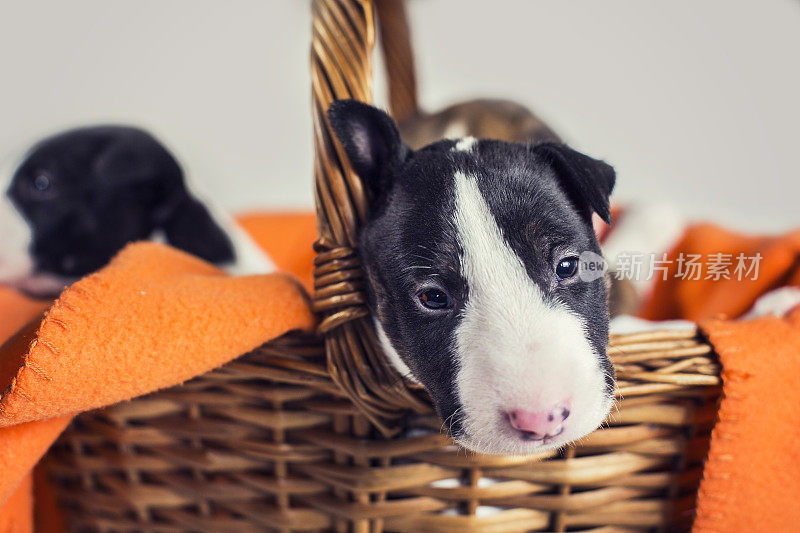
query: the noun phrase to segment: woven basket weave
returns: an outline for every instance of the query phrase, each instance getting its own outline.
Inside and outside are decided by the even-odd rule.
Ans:
[[[315,153],[315,187],[319,225],[313,303],[321,318],[318,335],[291,333],[184,385],[78,417],[53,448],[47,460],[70,531],[234,532],[247,531],[463,532],[685,530],[689,525],[720,389],[719,369],[710,346],[695,332],[660,331],[612,337],[609,352],[619,377],[618,396],[625,398],[606,426],[564,451],[531,456],[491,456],[471,454],[451,444],[424,391],[400,378],[381,356],[365,305],[364,286],[356,249],[358,229],[367,216],[363,190],[339,144],[333,140],[324,112],[335,98],[371,99],[371,60],[377,11],[389,80],[391,110],[401,119],[417,113],[416,83],[403,1],[314,0],[311,62]]]

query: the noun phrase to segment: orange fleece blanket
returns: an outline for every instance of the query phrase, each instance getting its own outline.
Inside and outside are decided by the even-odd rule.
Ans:
[[[283,273],[233,278],[215,267],[175,249],[152,243],[140,243],[127,246],[107,267],[67,288],[53,305],[32,301],[8,289],[0,288],[0,338],[8,339],[0,348],[0,458],[0,532],[32,532],[31,469],[76,413],[122,401],[182,382],[221,365],[290,330],[313,328],[314,320],[303,290],[295,277]],[[305,284],[310,283],[314,219],[310,214],[243,218],[243,225],[256,233],[256,239],[275,242],[266,248],[278,268],[294,271]]]
[[[746,236],[709,224],[699,224],[689,228],[668,256],[668,276],[658,282],[640,314],[650,320],[685,319],[697,321],[719,355],[722,364],[723,394],[698,497],[697,514],[693,530],[700,533],[721,533],[737,531],[770,532],[797,531],[800,520],[800,432],[797,427],[800,414],[800,309],[794,309],[785,317],[769,317],[746,321],[729,320],[740,316],[751,308],[760,295],[783,286],[800,286],[800,230],[777,236]],[[704,271],[697,280],[678,276],[679,256],[700,256],[707,264],[711,254],[722,254],[728,258],[761,256],[756,275],[715,279]]]
[[[652,295],[640,311],[640,316],[652,320],[684,319],[698,321],[723,315],[730,318],[737,318],[751,308],[759,296],[776,288],[784,286],[800,286],[800,229],[780,236],[750,236],[732,232],[712,224],[705,223],[691,226],[668,255],[667,262],[669,269],[665,280],[659,280],[655,286]],[[699,255],[706,267],[699,275],[700,279],[684,279],[677,274],[681,254],[685,258]],[[740,281],[735,273],[739,254],[748,259],[760,255],[757,275],[744,275]],[[723,254],[723,259],[730,262],[726,270],[728,278],[715,279],[709,268],[715,254]]]
[[[31,532],[31,476],[27,473],[75,413],[123,400],[178,383],[218,366],[289,329],[314,326],[303,292],[291,278],[281,274],[233,278],[190,256],[157,244],[130,245],[106,268],[67,289],[42,322],[38,315],[48,306],[0,288],[0,338],[5,338],[28,322],[22,333],[10,339],[0,351],[0,389],[9,384],[0,401],[0,532]],[[800,312],[784,319],[768,318],[742,323],[713,318],[700,323],[723,360],[724,395],[699,496],[696,531],[784,531],[799,521],[800,482],[795,474],[800,445],[794,423],[800,414],[800,395],[793,383],[800,374]],[[751,238],[732,234],[712,226],[692,227],[674,251],[761,251],[763,281],[746,286],[724,284],[724,296],[717,293],[718,282],[699,281],[702,289],[685,285],[695,282],[671,279],[658,286],[644,312],[645,317],[706,319],[723,313],[735,316],[748,308],[759,294],[782,283],[799,282],[790,257],[798,257],[798,234],[777,238]],[[315,227],[312,214],[275,216],[249,215],[239,220],[269,254],[279,268],[295,275],[310,288]]]

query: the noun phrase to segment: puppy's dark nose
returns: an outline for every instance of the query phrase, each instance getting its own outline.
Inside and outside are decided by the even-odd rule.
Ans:
[[[515,429],[523,433],[523,437],[529,440],[541,440],[550,437],[554,437],[563,432],[565,423],[570,414],[571,404],[568,400],[560,403],[554,407],[542,409],[538,408],[530,409],[513,409],[508,412],[508,417],[510,425]]]

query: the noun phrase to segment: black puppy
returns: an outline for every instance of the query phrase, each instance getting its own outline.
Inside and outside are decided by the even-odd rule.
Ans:
[[[216,264],[235,267],[238,272],[256,272],[270,270],[270,262],[231,220],[212,212],[187,190],[182,169],[176,160],[155,138],[140,129],[117,126],[101,126],[70,130],[48,138],[35,145],[11,173],[9,186],[0,190],[0,281],[39,296],[52,296],[68,283],[101,267],[128,242],[145,239],[161,240]]]
[[[616,178],[612,167],[559,144],[526,145],[470,138],[440,141],[414,152],[404,145],[391,118],[378,109],[353,101],[338,101],[329,110],[330,123],[369,193],[370,215],[360,237],[360,252],[368,280],[369,299],[382,347],[400,372],[425,386],[454,438],[464,446],[485,453],[531,453],[564,445],[593,431],[606,418],[613,403],[614,374],[606,353],[609,323],[604,277],[588,267],[584,257],[602,259],[591,221],[593,212],[610,221],[609,198]]]

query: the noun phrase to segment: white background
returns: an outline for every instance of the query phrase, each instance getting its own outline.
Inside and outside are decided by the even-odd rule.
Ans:
[[[747,231],[779,231],[800,225],[798,163],[800,152],[800,3],[796,0],[722,0],[643,2],[636,0],[574,1],[414,0],[411,9],[423,104],[430,110],[463,98],[486,96],[513,98],[533,108],[576,147],[613,163],[618,171],[618,200],[652,198],[678,204],[690,217],[710,219]],[[204,191],[235,212],[254,208],[309,208],[312,203],[308,60],[309,2],[297,0],[102,0],[0,1],[0,160],[48,133],[64,127],[97,122],[128,122],[148,127],[172,148]]]

